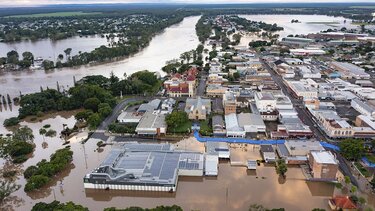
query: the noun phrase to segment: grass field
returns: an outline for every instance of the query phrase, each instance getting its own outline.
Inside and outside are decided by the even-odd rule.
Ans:
[[[46,17],[60,17],[77,16],[90,15],[94,15],[103,14],[100,12],[90,12],[88,13],[80,11],[76,11],[78,12],[64,12],[46,13],[28,14],[24,15],[20,15],[6,16],[9,18],[29,18]]]

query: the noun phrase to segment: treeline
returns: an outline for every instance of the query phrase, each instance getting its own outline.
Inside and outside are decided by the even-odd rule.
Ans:
[[[71,162],[73,158],[73,153],[68,147],[63,149],[58,149],[55,153],[51,155],[49,162],[44,159],[36,164],[36,166],[30,166],[24,171],[24,176],[27,182],[24,188],[26,192],[32,191],[40,188],[47,184],[51,179],[55,175],[65,169]]]
[[[198,21],[195,27],[196,31],[196,33],[200,42],[203,43],[209,38],[212,32],[212,18],[211,18],[207,16],[202,16]]]
[[[231,21],[235,23],[236,23],[237,26],[240,25],[244,27],[244,31],[245,30],[249,32],[259,32],[263,30],[263,31],[272,32],[280,31],[284,30],[284,28],[279,26],[276,24],[268,24],[264,22],[260,21],[261,22],[248,20],[246,18],[242,18],[237,16],[230,16],[229,19]]]
[[[20,101],[19,116],[17,116],[21,119],[31,115],[35,115],[39,116],[46,112],[53,111],[73,110],[74,109],[84,108],[85,110],[76,115],[77,120],[87,121],[87,122],[91,128],[96,128],[101,122],[105,118],[112,112],[112,108],[116,105],[116,96],[124,95],[141,94],[143,95],[155,93],[160,89],[161,82],[154,73],[147,71],[141,71],[133,74],[126,79],[122,80],[112,74],[110,78],[99,75],[87,76],[76,82],[76,85],[68,90],[63,92],[53,89],[42,90],[39,92],[22,96]]]
[[[62,203],[56,200],[50,203],[40,202],[39,202],[34,205],[31,211],[59,211],[64,210],[69,211],[67,210],[82,211],[86,211],[90,210],[88,208],[81,205],[76,204],[72,202]],[[173,206],[158,206],[154,208],[129,207],[124,209],[116,208],[115,207],[105,208],[104,211],[183,211],[182,207],[175,205],[171,205]]]

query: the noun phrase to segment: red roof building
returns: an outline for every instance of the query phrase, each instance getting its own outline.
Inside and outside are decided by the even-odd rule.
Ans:
[[[336,196],[331,199],[330,199],[328,203],[330,207],[332,210],[336,210],[351,211],[356,210],[358,209],[354,202],[347,196]]]

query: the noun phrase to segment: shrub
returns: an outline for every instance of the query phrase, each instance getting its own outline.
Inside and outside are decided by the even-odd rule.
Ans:
[[[2,124],[6,127],[15,126],[15,125],[19,124],[20,120],[18,117],[12,117],[8,119],[5,119],[4,123]]]
[[[13,170],[9,170],[11,171],[7,171],[3,172],[3,177],[5,178],[14,177],[17,173],[17,171]]]

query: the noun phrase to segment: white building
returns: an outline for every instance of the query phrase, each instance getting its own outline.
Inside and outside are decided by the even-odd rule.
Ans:
[[[371,117],[375,117],[375,107],[357,98],[356,98],[351,101],[351,105],[355,110],[364,115],[371,116]]]
[[[165,114],[155,111],[157,112],[151,112],[147,111],[143,116],[135,130],[139,135],[157,135],[166,134],[167,129],[167,125],[165,121]]]
[[[257,107],[260,112],[267,111],[274,111],[276,108],[276,100],[272,93],[266,92],[257,92],[254,97],[255,101]]]
[[[229,137],[245,137],[246,133],[244,129],[241,127],[240,126],[237,117],[238,116],[234,113],[230,113],[232,114],[225,115],[225,121],[227,133],[228,138]]]
[[[207,154],[205,156],[205,175],[208,176],[217,176],[218,174],[218,169],[219,157],[217,155],[213,155]]]

